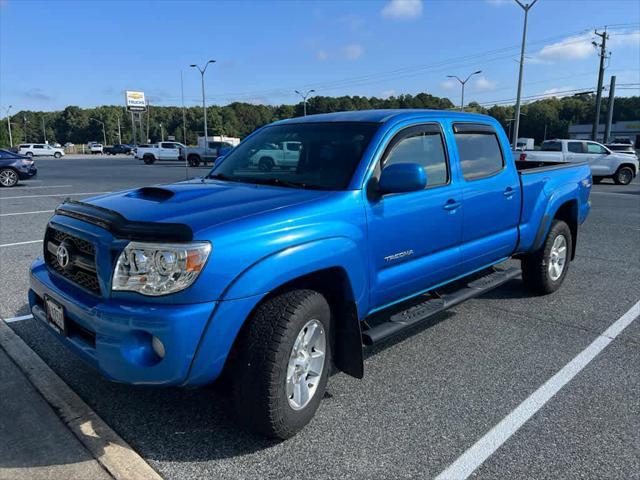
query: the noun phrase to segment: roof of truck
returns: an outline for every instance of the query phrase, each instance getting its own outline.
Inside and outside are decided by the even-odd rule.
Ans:
[[[444,110],[422,109],[379,109],[375,110],[368,110],[346,111],[321,114],[311,115],[283,120],[275,123],[306,123],[329,122],[365,122],[384,123],[391,120],[409,119],[416,117],[421,117],[456,118],[468,120],[474,119],[479,120],[486,120],[490,118],[485,115]]]

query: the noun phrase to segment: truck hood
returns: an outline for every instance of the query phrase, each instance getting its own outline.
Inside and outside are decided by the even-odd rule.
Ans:
[[[196,233],[204,229],[227,222],[315,200],[326,197],[330,192],[325,191],[309,190],[208,180],[203,181],[198,179],[172,184],[147,187],[93,197],[84,202],[117,212],[129,220],[151,222],[181,223],[189,226]]]

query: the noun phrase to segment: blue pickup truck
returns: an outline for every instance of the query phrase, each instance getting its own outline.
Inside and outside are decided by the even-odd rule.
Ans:
[[[311,420],[323,397],[331,365],[355,378],[363,377],[363,347],[381,342],[456,304],[521,275],[526,286],[539,295],[559,289],[574,258],[578,229],[589,213],[592,178],[587,164],[514,162],[507,138],[496,119],[481,115],[425,110],[378,110],[324,114],[276,122],[259,129],[219,161],[207,176],[174,184],[140,188],[61,204],[47,225],[43,256],[31,266],[30,309],[62,342],[111,380],[133,384],[192,386],[219,381],[233,392],[238,421],[255,431],[280,439],[292,436]],[[255,166],[252,155],[267,145],[299,142],[297,165],[264,170]],[[511,258],[519,259],[521,268],[498,266]]]

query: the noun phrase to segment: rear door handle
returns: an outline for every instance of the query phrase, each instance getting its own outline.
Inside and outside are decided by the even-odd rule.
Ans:
[[[452,199],[450,199],[444,204],[443,209],[444,209],[448,211],[453,211],[457,209],[461,206],[461,203],[456,201]]]
[[[508,198],[512,197],[515,193],[515,190],[511,187],[509,186],[504,190],[503,195]]]

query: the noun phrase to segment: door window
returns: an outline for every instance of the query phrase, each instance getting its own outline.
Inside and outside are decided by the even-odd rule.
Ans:
[[[424,127],[412,128],[400,133],[393,142],[390,150],[383,162],[384,167],[397,163],[417,163],[423,167],[427,177],[427,187],[447,184],[449,180],[449,172],[443,139],[438,127],[430,126],[425,129]]]
[[[581,142],[568,142],[567,144],[567,148],[569,152],[576,153],[584,153],[583,147],[583,143]]]
[[[43,145],[34,145],[33,148],[36,149],[42,149],[44,148]]]
[[[594,154],[606,154],[607,150],[602,146],[596,143],[592,143],[590,142],[588,143],[587,144],[587,153]]]
[[[471,128],[456,129],[455,138],[462,170],[463,176],[465,180],[474,180],[491,176],[504,169],[504,160],[498,139],[494,131],[490,127],[481,125],[477,131]]]

